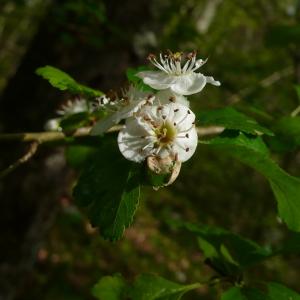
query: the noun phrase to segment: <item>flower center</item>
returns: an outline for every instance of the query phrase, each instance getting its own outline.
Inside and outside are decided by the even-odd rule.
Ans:
[[[159,144],[162,145],[166,145],[173,142],[176,137],[177,133],[177,131],[174,125],[171,123],[167,121],[166,121],[158,128],[155,131],[156,136]]]

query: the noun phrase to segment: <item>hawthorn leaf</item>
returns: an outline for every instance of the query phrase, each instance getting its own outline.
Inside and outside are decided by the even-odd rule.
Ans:
[[[128,289],[128,293],[129,299],[136,300],[179,300],[187,292],[194,289],[200,287],[200,283],[198,283],[187,285],[183,285],[172,282],[156,275],[150,274],[141,274],[135,281],[132,286]]]
[[[241,132],[233,131],[224,131],[221,135],[206,141],[201,141],[202,143],[211,145],[215,148],[227,153],[249,166],[255,169],[267,178],[275,196],[278,204],[278,210],[280,218],[284,221],[291,230],[300,232],[300,179],[290,175],[280,168],[270,157],[268,150],[261,137],[246,134]]]
[[[237,130],[247,133],[256,135],[259,134],[265,134],[271,136],[275,135],[270,130],[264,127],[257,123],[257,121],[244,114],[239,112],[231,107],[222,108],[213,110],[199,112],[197,115],[198,125],[203,126],[220,126],[226,128],[226,129]]]
[[[129,162],[120,155],[115,139],[100,146],[99,150],[91,157],[89,157],[76,185],[73,192],[74,198],[79,207],[84,207],[93,226],[98,226],[103,237],[112,241],[120,239],[124,231],[131,224],[139,202],[140,192],[140,165],[135,163]]]
[[[300,300],[300,294],[292,290],[281,284],[272,282],[270,283],[268,283],[268,294],[270,298],[270,300]]]
[[[184,228],[197,235],[199,246],[203,252],[205,257],[210,260],[210,262],[214,268],[222,274],[227,275],[237,273],[248,267],[266,259],[272,256],[272,251],[260,246],[253,241],[233,233],[222,228],[204,225],[188,223],[184,223]]]
[[[223,294],[221,298],[221,300],[270,300],[270,298],[265,294],[259,290],[255,288],[244,288],[236,286],[231,288],[224,293]],[[276,299],[279,300],[280,298]]]
[[[118,274],[113,275],[115,276],[106,276],[102,277],[99,281],[92,289],[92,293],[97,299],[102,300],[120,300],[124,299],[123,295],[127,285],[122,276]]]
[[[88,87],[79,83],[71,77],[71,76],[59,69],[51,66],[44,66],[46,67],[41,67],[36,70],[36,74],[40,76],[49,81],[50,84],[54,87],[59,89],[60,90],[64,91],[66,90],[73,94],[80,94],[84,95],[88,97],[98,97],[104,94],[101,91]]]

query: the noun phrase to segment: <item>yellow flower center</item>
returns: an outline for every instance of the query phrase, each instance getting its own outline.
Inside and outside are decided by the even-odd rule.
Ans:
[[[163,146],[173,142],[176,137],[177,133],[177,131],[174,125],[171,123],[167,121],[158,128],[156,129],[155,133],[158,140],[158,143]]]

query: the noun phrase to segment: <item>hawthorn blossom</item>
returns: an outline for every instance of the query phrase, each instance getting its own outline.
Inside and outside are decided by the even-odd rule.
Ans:
[[[122,97],[120,98],[115,94],[113,99],[109,99],[108,103],[107,103],[101,107],[111,113],[107,117],[102,119],[95,124],[90,133],[92,135],[100,135],[106,132],[108,129],[117,124],[122,120],[128,118],[132,116],[140,110],[144,105],[152,104],[154,100],[154,96],[150,93],[137,90],[134,86],[130,86],[129,89],[122,91]]]
[[[127,119],[124,128],[119,132],[118,139],[119,148],[124,157],[135,162],[141,162],[150,156],[154,156],[160,159],[166,159],[171,158],[172,161],[185,162],[193,155],[196,149],[198,140],[194,123],[195,121],[195,114],[187,107],[178,103],[170,103],[159,106],[147,106],[143,109],[135,116]]]
[[[197,93],[201,91],[208,82],[216,86],[220,86],[220,82],[215,80],[210,76],[206,76],[201,73],[196,73],[195,71],[205,64],[207,60],[196,59],[196,54],[195,52],[185,55],[179,52],[175,53],[170,52],[165,55],[160,54],[159,61],[154,54],[150,54],[148,58],[153,65],[157,67],[160,71],[143,71],[135,74],[142,79],[144,83],[157,90],[162,90],[169,89],[174,93],[180,95],[189,95]]]
[[[68,116],[74,114],[83,112],[87,112],[91,111],[91,108],[87,100],[83,98],[78,98],[74,100],[69,100],[64,104],[56,111],[58,115],[64,116]]]

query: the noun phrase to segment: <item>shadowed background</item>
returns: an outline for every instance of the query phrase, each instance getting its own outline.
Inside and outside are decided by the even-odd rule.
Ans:
[[[12,132],[41,131],[46,121],[54,116],[59,104],[68,99],[68,94],[58,92],[34,73],[37,68],[47,64],[63,69],[80,82],[105,92],[126,83],[126,69],[146,64],[146,57],[150,52],[157,53],[162,50],[185,51],[197,50],[199,57],[210,59],[203,69],[204,74],[212,75],[223,84],[220,88],[207,86],[203,92],[193,97],[192,104],[194,110],[213,108],[234,104],[242,109],[249,105],[266,112],[275,119],[289,114],[299,105],[294,87],[300,80],[299,38],[294,42],[286,42],[284,35],[272,34],[272,27],[280,25],[293,25],[299,23],[299,1],[289,0],[228,0],[156,0],[150,1],[52,0],[1,0],[0,11],[0,132]],[[71,191],[78,173],[66,165],[63,147],[42,147],[33,159],[0,182],[0,261],[0,300],[19,299],[71,299],[75,300],[92,299],[89,288],[103,275],[119,272],[129,279],[141,272],[153,272],[182,283],[204,281],[215,274],[204,263],[193,237],[173,231],[167,224],[167,219],[176,218],[223,226],[265,245],[276,245],[286,236],[286,230],[276,218],[276,204],[266,180],[256,172],[227,157],[199,145],[196,155],[183,166],[180,176],[172,187],[155,192],[148,188],[144,194],[133,225],[122,240],[113,244],[103,240],[72,202]],[[297,290],[300,273],[300,258],[291,256],[274,258],[250,272],[260,278],[282,281]],[[0,169],[4,168],[24,154],[27,145],[13,143],[0,145]],[[300,161],[299,150],[273,156],[292,175],[300,176]],[[184,299],[217,299],[220,292],[216,287],[204,287],[187,295]],[[260,121],[265,123],[266,117],[262,116]]]

